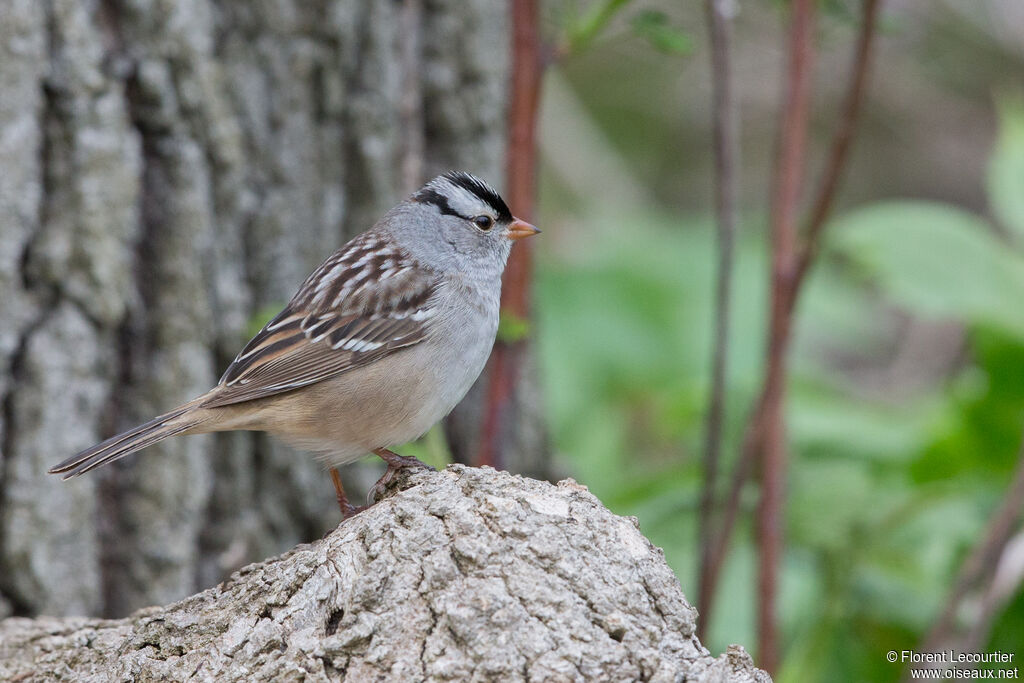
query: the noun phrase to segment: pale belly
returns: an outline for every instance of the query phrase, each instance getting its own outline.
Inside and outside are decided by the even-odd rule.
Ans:
[[[427,342],[397,352],[368,366],[350,371],[300,390],[261,400],[256,414],[250,413],[247,420],[251,426],[239,425],[234,428],[254,428],[265,431],[301,449],[313,451],[332,466],[354,461],[376,449],[396,446],[418,438],[449,413],[465,395],[482,371],[493,345],[496,325],[484,325],[481,335],[466,339],[464,334],[449,336],[466,340],[462,345],[431,345]]]

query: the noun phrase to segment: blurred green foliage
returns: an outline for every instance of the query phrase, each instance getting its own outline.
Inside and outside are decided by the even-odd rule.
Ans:
[[[653,10],[644,10],[633,16],[630,23],[634,32],[643,37],[656,49],[666,54],[687,55],[693,51],[693,41],[689,34],[671,25],[669,18],[664,12]]]
[[[558,23],[563,26],[564,35],[561,39],[563,56],[577,56],[591,47],[619,15],[627,14],[629,26],[634,34],[644,39],[655,49],[666,54],[689,55],[693,48],[693,40],[688,32],[674,25],[665,11],[645,7],[635,12],[627,12],[633,0],[600,0],[580,7],[574,2],[563,3]]]
[[[1024,106],[1020,97],[1000,101],[1001,128],[986,184],[993,219],[940,202],[893,200],[858,207],[836,218],[828,228],[826,248],[799,303],[787,414],[791,447],[782,607],[786,654],[779,681],[896,681],[903,669],[884,660],[886,651],[917,648],[945,601],[961,562],[980,534],[1009,483],[1024,426]],[[696,515],[701,483],[701,454],[708,387],[715,255],[713,226],[707,217],[658,214],[649,208],[614,214],[602,206],[583,221],[588,239],[573,241],[571,251],[543,254],[538,265],[536,334],[555,445],[573,473],[617,513],[639,516],[643,531],[662,548],[689,596],[696,596]],[[728,385],[727,454],[734,454],[761,377],[767,303],[764,216],[747,216],[738,243]],[[740,529],[724,573],[708,646],[718,652],[731,642],[754,643],[755,549],[749,529]],[[952,361],[938,371],[897,372],[898,353],[910,327],[953,340]],[[1024,654],[1024,596],[1018,594],[999,618],[985,648]],[[743,502],[747,511],[757,502],[753,487]]]

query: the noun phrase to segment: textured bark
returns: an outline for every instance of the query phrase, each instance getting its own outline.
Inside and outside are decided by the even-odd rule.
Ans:
[[[228,681],[271,680],[531,680],[770,681],[736,645],[716,660],[694,636],[696,612],[686,601],[661,552],[640,535],[634,518],[615,517],[581,486],[567,479],[556,486],[504,473],[455,465],[442,472],[417,471],[402,478],[382,502],[345,522],[322,541],[298,547],[280,557],[242,569],[221,585],[167,607],[149,608],[118,621],[77,618],[9,619],[0,623],[0,680],[171,680]]]
[[[312,267],[400,198],[406,146],[423,140],[425,173],[461,167],[501,182],[507,52],[505,7],[485,0],[424,0],[418,60],[404,50],[400,3],[368,0],[177,0],[4,0],[0,25],[0,605],[0,614],[125,614],[143,605],[169,602],[211,585],[239,566],[322,534],[338,518],[329,479],[313,459],[250,434],[182,438],[166,442],[129,461],[66,484],[45,474],[46,468],[72,453],[208,389],[247,337],[256,318],[285,302]],[[423,85],[416,102],[402,101],[410,67]]]

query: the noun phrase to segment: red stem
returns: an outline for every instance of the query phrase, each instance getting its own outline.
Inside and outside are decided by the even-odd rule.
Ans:
[[[833,138],[823,174],[810,214],[805,232],[806,238],[804,247],[800,255],[795,289],[799,291],[803,279],[818,253],[821,234],[830,215],[840,180],[847,165],[848,156],[862,107],[876,28],[878,11],[882,0],[863,0],[861,26],[856,43],[849,81],[850,85],[845,95],[838,126]]]
[[[817,256],[817,247],[848,159],[848,153],[864,95],[880,0],[865,0],[862,9],[862,20],[852,63],[851,74],[838,129],[833,139],[820,186],[807,225],[807,240],[797,259],[796,271],[786,298],[788,315],[792,316],[806,274]],[[767,434],[767,408],[770,401],[778,402],[783,396],[774,395],[781,365],[769,363],[766,379],[751,415],[737,464],[732,474],[729,493],[712,546],[706,584],[702,582],[701,588],[708,596],[705,608],[701,612],[704,617],[705,626],[713,604],[716,586],[724,564],[739,511],[743,489],[753,470],[758,456],[763,454],[768,437],[784,445],[784,433]],[[773,309],[774,333],[778,333],[778,311]],[[780,416],[776,414],[774,418],[777,424]],[[782,409],[779,402],[775,411]],[[773,372],[776,379],[769,379]]]
[[[532,222],[534,213],[537,157],[536,131],[543,63],[539,26],[539,0],[512,0],[512,68],[507,150],[506,196],[510,205],[520,218]],[[500,468],[503,464],[501,433],[521,370],[525,341],[507,343],[500,340],[495,345],[488,371],[488,385],[481,437],[476,464]],[[501,302],[503,314],[522,320],[528,319],[530,312],[530,284],[532,276],[532,244],[527,240],[518,244],[513,251],[504,275]]]
[[[760,665],[771,673],[777,672],[779,661],[779,645],[777,615],[778,578],[783,546],[783,514],[787,460],[784,408],[786,389],[786,366],[791,333],[791,308],[798,264],[797,217],[804,172],[804,160],[807,137],[813,52],[814,0],[795,0],[793,4],[787,75],[777,153],[771,215],[772,253],[772,289],[766,376],[764,389],[763,438],[761,447],[762,494],[758,517],[758,538],[760,547],[758,624]]]

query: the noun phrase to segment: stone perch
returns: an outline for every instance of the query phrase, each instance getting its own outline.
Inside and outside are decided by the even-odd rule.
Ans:
[[[452,466],[441,472],[415,471],[401,477],[378,504],[348,520],[322,540],[242,569],[218,586],[168,606],[146,608],[120,621],[85,618],[11,618],[0,622],[0,681],[71,681],[181,680],[210,681],[581,681],[771,681],[739,646],[714,659],[694,636],[696,611],[688,604],[661,551],[641,535],[634,520],[613,515],[585,488],[568,479],[557,486],[491,470]]]

